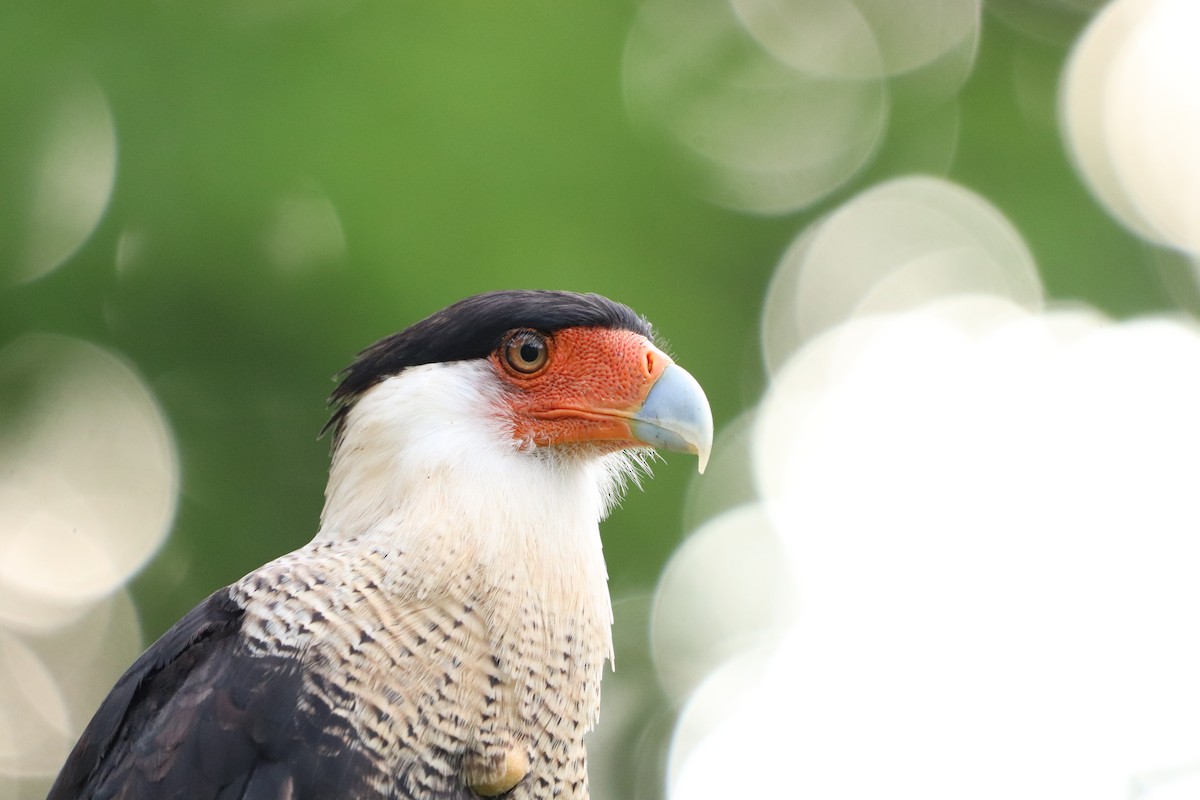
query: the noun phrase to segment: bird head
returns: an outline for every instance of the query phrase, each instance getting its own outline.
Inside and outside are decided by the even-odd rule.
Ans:
[[[372,476],[405,473],[429,481],[452,470],[459,486],[491,480],[497,475],[517,476],[521,460],[557,466],[602,463],[609,473],[631,474],[628,467],[650,448],[696,454],[702,472],[711,447],[713,426],[710,408],[699,383],[655,344],[650,324],[627,307],[597,295],[550,291],[501,291],[472,296],[366,348],[344,372],[331,398],[335,469],[355,476],[342,482],[361,487],[379,484]],[[359,463],[353,470],[345,464],[351,459]]]
[[[654,343],[650,325],[627,307],[599,296],[552,291],[501,291],[469,297],[367,348],[342,374],[342,381],[330,398],[334,411],[329,424],[339,442],[358,401],[374,388],[413,367],[475,361],[488,367],[481,371],[496,404],[492,415],[510,427],[511,438],[518,448],[556,447],[604,453],[637,446],[697,454],[702,473],[712,444],[712,416],[701,386]]]

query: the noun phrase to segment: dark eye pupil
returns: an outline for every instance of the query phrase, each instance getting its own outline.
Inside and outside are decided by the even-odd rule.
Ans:
[[[531,376],[538,373],[545,365],[549,357],[548,343],[543,336],[533,331],[515,331],[504,345],[503,357],[510,368],[522,374]]]
[[[541,347],[538,343],[528,342],[522,345],[518,354],[522,360],[529,363],[535,362],[540,357]]]

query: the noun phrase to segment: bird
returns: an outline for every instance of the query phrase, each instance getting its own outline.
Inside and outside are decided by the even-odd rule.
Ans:
[[[598,295],[546,290],[504,290],[469,296],[364,349],[342,373],[330,399],[331,460],[324,505],[314,539],[211,594],[151,645],[119,679],[71,750],[47,799],[362,800],[588,799],[586,734],[598,721],[602,668],[613,659],[612,610],[598,527],[629,485],[642,479],[656,450],[695,454],[703,473],[714,435],[711,409],[700,384],[662,349],[649,323],[627,306]]]

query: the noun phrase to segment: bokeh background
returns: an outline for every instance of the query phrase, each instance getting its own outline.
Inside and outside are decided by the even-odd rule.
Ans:
[[[332,377],[361,347],[469,293],[537,286],[600,292],[642,311],[709,394],[720,434],[711,470],[696,479],[692,460],[671,456],[604,526],[619,653],[593,744],[593,798],[976,796],[1200,797],[1197,513],[1200,338],[1193,323],[1200,235],[1200,4],[1187,0],[653,0],[607,3],[362,0],[6,1],[0,5],[0,797],[39,797],[96,704],[137,652],[208,593],[313,536],[322,502],[329,442],[318,439]]]

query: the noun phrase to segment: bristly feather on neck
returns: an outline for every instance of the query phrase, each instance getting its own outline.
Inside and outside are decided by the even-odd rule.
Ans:
[[[493,528],[507,520],[561,527],[566,519],[594,527],[620,499],[628,483],[639,484],[656,454],[652,449],[635,449],[600,455],[589,447],[539,448],[513,438],[511,424],[503,415],[501,392],[484,360],[412,367],[368,390],[348,412],[343,433],[334,448],[320,535],[345,538],[377,534],[381,523],[391,528],[400,520],[417,525],[423,519],[455,519],[475,530]]]

